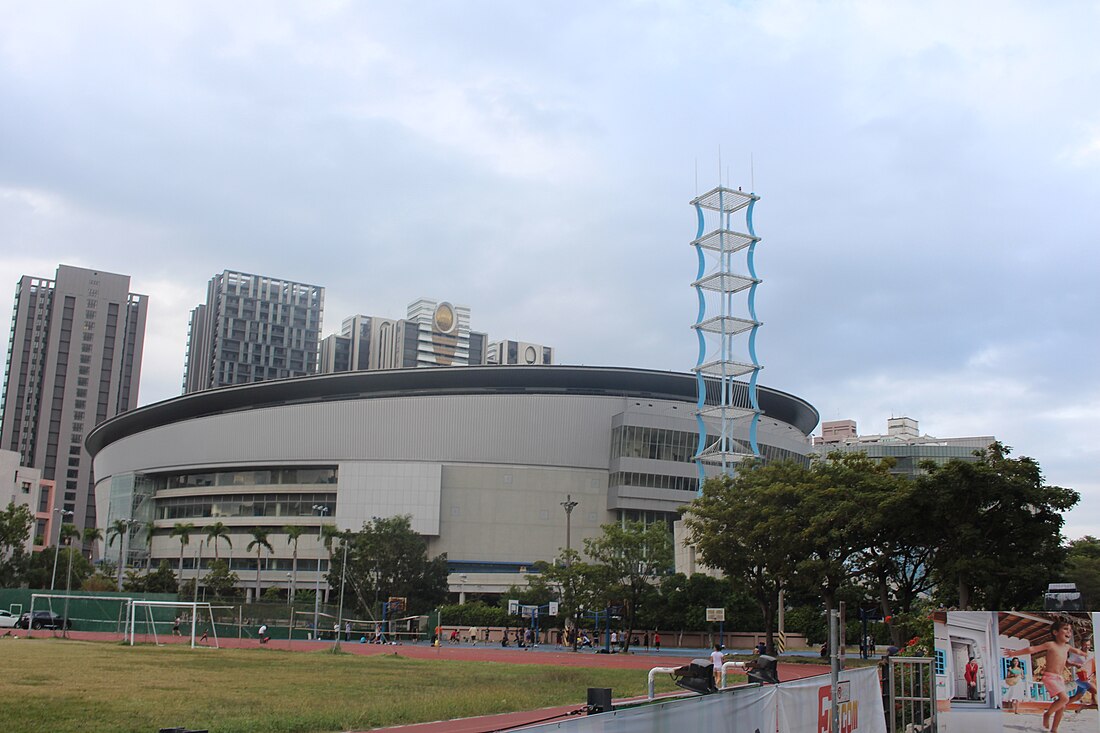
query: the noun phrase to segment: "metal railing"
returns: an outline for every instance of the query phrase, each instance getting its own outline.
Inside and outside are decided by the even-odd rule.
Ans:
[[[890,657],[886,665],[885,715],[889,733],[936,733],[938,724],[935,693],[935,677],[932,658],[924,657]]]

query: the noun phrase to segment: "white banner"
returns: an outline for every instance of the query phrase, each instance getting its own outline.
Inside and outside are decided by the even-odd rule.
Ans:
[[[778,715],[779,733],[830,733],[832,700],[830,676],[826,674],[783,683],[778,689],[779,711]],[[885,721],[878,670],[875,666],[841,671],[840,678],[842,685],[848,688],[840,698],[848,700],[839,704],[839,733],[886,733]]]
[[[777,729],[776,686],[749,688],[617,710],[613,712],[578,718],[572,718],[522,729],[530,732],[581,733],[683,733],[698,731],[721,733],[769,733]]]

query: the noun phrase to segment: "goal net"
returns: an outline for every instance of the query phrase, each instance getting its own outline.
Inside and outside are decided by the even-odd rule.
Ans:
[[[36,593],[31,595],[28,619],[28,636],[41,629],[49,629],[56,634],[72,630],[105,632],[124,635],[130,623],[132,597],[53,593]]]
[[[216,625],[214,621],[214,606],[208,602],[194,602],[133,600],[129,631],[129,644],[133,647],[139,635],[159,646],[164,644],[163,638],[170,636],[188,636],[192,648],[199,646],[219,647]]]

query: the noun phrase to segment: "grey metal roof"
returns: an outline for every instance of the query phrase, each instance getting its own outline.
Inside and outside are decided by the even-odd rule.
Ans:
[[[210,415],[282,405],[409,396],[459,394],[549,394],[607,396],[697,402],[695,374],[616,367],[564,366],[504,366],[492,365],[346,372],[283,379],[206,390],[158,402],[117,416],[97,426],[86,438],[86,447],[92,455],[119,439],[164,425]],[[765,416],[792,425],[807,435],[818,425],[819,413],[804,399],[759,385],[759,403]],[[708,404],[716,404],[717,383],[708,379]]]

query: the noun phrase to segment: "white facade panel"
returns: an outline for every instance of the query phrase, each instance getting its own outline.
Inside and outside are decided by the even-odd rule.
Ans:
[[[440,533],[440,503],[441,465],[435,463],[353,462],[340,462],[338,470],[338,499],[335,520],[340,530],[358,530],[374,517],[385,518],[410,514],[412,529],[421,535],[436,536]]]

